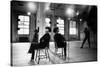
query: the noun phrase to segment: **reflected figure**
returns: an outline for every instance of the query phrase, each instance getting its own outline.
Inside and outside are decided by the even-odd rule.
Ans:
[[[85,37],[80,48],[83,48],[84,44],[86,41],[87,39],[88,41],[89,49],[90,47],[90,32],[88,28],[86,28],[84,29]]]
[[[66,41],[64,37],[62,37],[64,36],[59,33],[57,32],[59,32],[59,28],[57,27],[55,28],[54,28],[53,32],[55,33],[54,38],[55,43],[56,43],[58,48],[64,48],[64,56],[65,58],[63,59],[66,59]]]
[[[37,45],[38,43],[38,30],[37,29],[34,31],[35,33],[33,37],[33,40],[32,40],[30,48],[28,52],[28,53],[32,53],[31,60],[31,62],[34,58],[34,50],[33,52],[34,45]]]
[[[46,33],[40,38],[40,43],[34,44],[35,43],[31,43],[33,44],[32,50],[32,54],[31,61],[35,62],[34,61],[34,57],[35,51],[36,49],[49,48],[50,35],[50,32],[52,30],[48,27],[45,28]]]

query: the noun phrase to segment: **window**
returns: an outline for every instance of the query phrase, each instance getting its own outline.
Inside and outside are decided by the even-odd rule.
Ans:
[[[64,34],[64,20],[59,17],[57,20],[57,26],[59,29],[59,34],[60,32],[63,36]]]
[[[18,25],[19,31],[18,29],[18,34],[29,34],[29,16],[27,16],[20,15],[18,16],[19,22],[18,20]]]
[[[70,26],[69,30],[70,28],[69,34],[72,35],[76,35],[77,34],[76,31],[76,21],[70,21]]]
[[[45,18],[46,26],[49,27],[50,27],[50,18]]]

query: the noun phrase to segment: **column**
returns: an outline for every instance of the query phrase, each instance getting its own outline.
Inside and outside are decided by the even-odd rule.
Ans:
[[[37,18],[37,23],[36,21],[37,25],[37,29],[39,26],[39,40],[45,33],[45,18],[43,10],[44,12],[44,3],[38,3]]]

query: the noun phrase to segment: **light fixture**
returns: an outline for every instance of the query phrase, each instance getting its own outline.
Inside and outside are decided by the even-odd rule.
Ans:
[[[31,12],[27,12],[27,15],[31,15]]]
[[[71,20],[71,18],[68,18],[68,20]]]
[[[66,15],[69,17],[73,17],[74,15],[74,11],[75,13],[74,9],[69,7],[69,8],[66,9]]]
[[[82,19],[79,20],[82,21]]]
[[[79,11],[77,11],[76,13],[77,17],[79,15]]]
[[[43,10],[48,11],[50,10],[50,3],[45,3],[45,9]]]
[[[29,11],[34,12],[36,11],[36,3],[30,2],[27,4],[27,6],[29,10]]]

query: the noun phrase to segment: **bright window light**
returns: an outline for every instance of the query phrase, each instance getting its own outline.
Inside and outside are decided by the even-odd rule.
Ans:
[[[50,22],[50,18],[45,18],[45,20],[48,24]]]
[[[70,35],[76,35],[76,28],[70,28]]]
[[[18,17],[20,21],[18,21],[18,25],[19,31],[18,29],[18,34],[24,35],[25,34],[29,34],[29,16],[27,16],[19,15]]]
[[[70,35],[76,35],[77,34],[76,29],[76,22],[74,21],[70,21],[70,25],[69,32]]]
[[[64,34],[64,20],[59,17],[57,20],[57,24],[58,22],[57,26],[59,29],[59,34],[60,32],[63,36]]]
[[[50,28],[50,18],[45,18],[46,26],[49,26]]]

